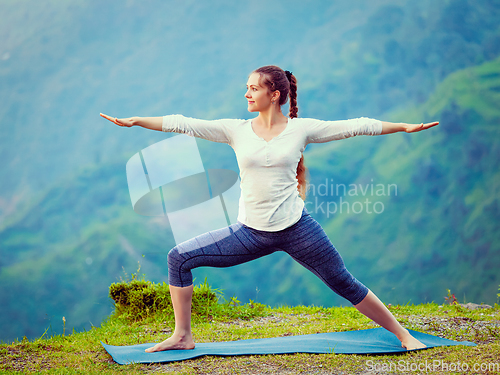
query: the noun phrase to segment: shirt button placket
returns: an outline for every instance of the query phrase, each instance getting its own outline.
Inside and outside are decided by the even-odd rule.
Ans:
[[[265,150],[266,160],[266,166],[270,166],[271,162],[270,164],[270,148],[268,143],[267,142]]]

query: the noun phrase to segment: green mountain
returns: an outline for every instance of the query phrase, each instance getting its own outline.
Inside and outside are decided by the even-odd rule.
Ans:
[[[248,73],[262,65],[277,64],[294,72],[299,79],[299,116],[327,119],[339,119],[363,116],[379,117],[387,111],[425,101],[438,83],[451,72],[493,59],[500,54],[500,8],[495,0],[405,1],[391,0],[381,1],[360,0],[353,4],[341,1],[305,2],[300,0],[239,2],[220,0],[206,2],[150,1],[128,0],[125,4],[119,0],[102,1],[92,0],[73,2],[24,0],[0,2],[0,11],[4,16],[0,28],[0,158],[3,162],[0,172],[0,219],[19,209],[35,195],[83,167],[95,164],[123,161],[144,147],[162,139],[163,135],[138,130],[120,131],[97,116],[101,111],[116,116],[180,114],[203,118],[229,117],[248,118],[243,94]]]
[[[441,120],[441,126],[420,134],[364,137],[308,147],[305,160],[311,172],[308,208],[324,227],[354,275],[375,291],[384,301],[395,303],[439,301],[447,289],[468,300],[489,302],[498,285],[498,239],[495,231],[498,221],[497,144],[498,60],[500,53],[500,8],[495,0],[405,1],[318,2],[287,1],[242,3],[228,2],[118,1],[40,2],[0,1],[0,41],[0,261],[0,295],[4,308],[0,310],[0,339],[41,336],[47,327],[57,330],[64,315],[68,328],[85,329],[109,314],[111,307],[106,286],[139,267],[153,282],[166,280],[166,252],[175,245],[168,221],[137,216],[131,209],[124,166],[134,153],[170,135],[138,129],[119,129],[97,116],[100,111],[119,116],[178,113],[199,118],[248,117],[243,96],[247,73],[259,66],[272,63],[293,71],[299,79],[299,116],[332,119],[366,116],[397,121]],[[334,295],[314,276],[281,253],[232,269],[196,269],[197,283],[207,277],[211,285],[244,301],[250,298],[269,305],[294,304],[338,305],[347,303]],[[237,169],[235,158],[229,146],[197,140],[205,168]]]
[[[353,274],[364,282],[386,302],[395,303],[441,301],[447,289],[468,300],[491,303],[500,282],[497,270],[500,265],[499,236],[496,226],[499,219],[498,201],[499,111],[496,105],[500,86],[500,59],[452,74],[440,84],[426,104],[387,116],[396,121],[441,120],[440,126],[421,133],[357,138],[309,147],[305,155],[311,176],[307,204],[309,210],[322,224]],[[131,210],[123,165],[111,164],[84,171],[61,187],[53,187],[35,204],[21,214],[0,232],[0,241],[3,245],[0,284],[9,286],[2,289],[0,298],[10,307],[1,311],[5,337],[13,337],[21,331],[26,335],[40,335],[40,328],[58,322],[65,316],[69,324],[80,328],[90,323],[96,324],[113,308],[107,297],[107,286],[123,275],[122,268],[129,273],[136,271],[138,261],[149,279],[161,282],[166,275],[166,253],[175,245],[167,222],[137,215]],[[343,305],[347,302],[337,298],[314,276],[283,254],[274,254],[251,263],[227,269],[198,268],[194,273],[199,282],[206,277],[213,287],[223,289],[228,296],[235,294],[242,300],[253,299],[271,305],[288,304]],[[221,146],[218,157],[224,159],[225,145]],[[199,147],[202,151],[212,143],[203,142]]]

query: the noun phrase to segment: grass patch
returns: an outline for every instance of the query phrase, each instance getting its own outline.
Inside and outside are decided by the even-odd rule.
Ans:
[[[169,336],[174,328],[173,313],[169,297],[168,286],[134,278],[110,285],[110,295],[115,302],[115,312],[98,327],[93,327],[90,331],[41,338],[36,340],[24,340],[0,345],[0,372],[5,373],[114,374],[119,373],[136,374],[159,373],[182,374],[288,374],[313,373],[324,374],[337,373],[360,374],[369,370],[400,373],[439,363],[443,366],[465,362],[468,367],[498,364],[498,354],[500,350],[500,305],[488,309],[469,310],[456,304],[388,305],[397,319],[407,328],[455,340],[466,340],[478,343],[476,347],[461,346],[436,348],[399,355],[348,355],[332,354],[308,354],[220,357],[203,357],[176,363],[162,364],[137,364],[124,366],[116,364],[100,345],[101,341],[114,345],[129,345],[148,342],[158,342]],[[242,305],[235,297],[225,300],[221,292],[211,289],[206,281],[196,287],[193,296],[193,333],[196,342],[210,342],[297,335],[373,328],[377,326],[352,307],[325,307],[305,306],[272,308],[252,301]],[[449,373],[449,368],[442,371],[438,368],[434,373]]]

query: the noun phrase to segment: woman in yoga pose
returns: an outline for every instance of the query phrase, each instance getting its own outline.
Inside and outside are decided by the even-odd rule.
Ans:
[[[294,259],[314,273],[335,292],[350,301],[360,312],[397,336],[403,348],[414,349],[426,347],[403,328],[381,301],[371,291],[348,272],[341,257],[317,221],[310,216],[304,206],[306,185],[303,152],[307,144],[328,142],[358,135],[375,135],[399,132],[417,132],[435,126],[437,122],[422,124],[391,123],[365,118],[341,121],[325,121],[297,118],[297,81],[292,73],[275,66],[264,66],[252,72],[248,78],[246,94],[249,112],[258,112],[258,116],[250,120],[199,120],[177,115],[158,117],[135,117],[118,119],[102,114],[105,118],[123,127],[140,126],[152,130],[181,133],[217,142],[227,143],[234,149],[240,171],[241,191],[237,223],[224,228],[208,232],[177,245],[168,253],[168,277],[175,318],[175,330],[170,338],[146,350],[152,352],[175,349],[191,349],[195,347],[191,330],[191,307],[193,288],[191,269],[203,266],[226,267],[237,265],[279,251],[285,251]],[[281,107],[290,99],[290,111],[288,117],[282,114]]]

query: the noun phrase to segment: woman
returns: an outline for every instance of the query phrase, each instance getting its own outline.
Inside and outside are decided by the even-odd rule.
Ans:
[[[416,132],[435,126],[437,122],[422,124],[389,123],[365,118],[343,121],[325,121],[297,118],[297,81],[292,73],[275,66],[266,66],[253,71],[248,78],[246,95],[249,112],[258,112],[258,116],[251,120],[221,120],[207,121],[188,118],[178,115],[159,117],[135,117],[119,119],[100,114],[121,127],[141,126],[153,130],[182,133],[218,142],[228,143],[235,151],[240,171],[241,193],[237,223],[225,228],[209,232],[175,246],[168,254],[168,274],[175,319],[175,330],[170,338],[146,350],[152,352],[174,349],[191,349],[195,347],[191,331],[191,305],[193,289],[191,270],[203,266],[228,267],[252,260],[279,250],[285,251],[301,264],[313,272],[335,292],[347,299],[362,313],[397,336],[403,347],[409,350],[426,347],[400,325],[383,303],[365,286],[352,276],[345,267],[341,257],[320,226],[308,213],[304,207],[305,191],[305,168],[302,154],[307,144],[326,142],[358,135],[370,135],[387,134],[401,131]],[[281,107],[290,98],[290,112],[288,117],[282,114]]]

